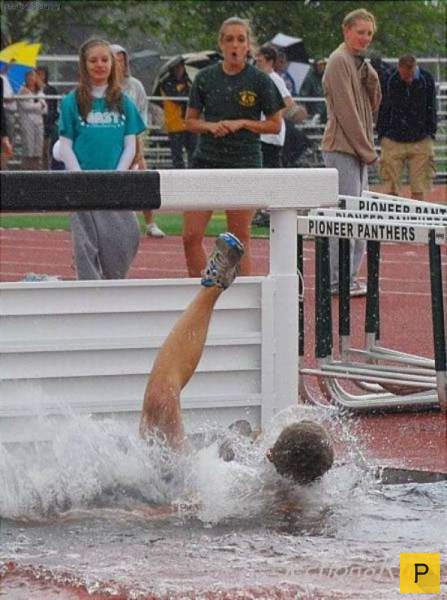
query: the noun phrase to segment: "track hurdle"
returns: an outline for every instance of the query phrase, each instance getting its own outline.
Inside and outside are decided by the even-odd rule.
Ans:
[[[311,217],[299,217],[299,233],[316,235],[316,269],[321,274],[317,278],[316,297],[318,301],[316,308],[316,354],[319,361],[319,369],[301,369],[301,373],[323,377],[322,387],[327,397],[344,406],[355,408],[385,407],[420,404],[432,404],[438,400],[444,407],[447,401],[446,390],[447,385],[441,262],[440,257],[440,244],[447,244],[447,224],[444,218],[417,215],[403,222],[391,219],[365,219],[365,213],[352,215],[352,211],[316,210]],[[369,245],[387,241],[402,241],[410,243],[425,243],[429,245],[431,273],[435,366],[436,374],[423,369],[406,369],[401,367],[398,371],[391,366],[356,364],[346,360],[347,354],[353,353],[345,343],[349,336],[349,239],[366,239]],[[328,237],[340,237],[340,332],[342,361],[332,361],[332,336],[331,307],[329,287],[329,264]],[[391,393],[382,393],[357,396],[348,393],[338,384],[337,378],[349,379],[360,383],[379,384],[383,386],[400,386],[418,391],[401,396]],[[373,311],[374,328],[378,323],[378,295],[375,296]],[[374,291],[368,276],[368,296],[373,296],[378,287],[378,281],[374,281]],[[359,198],[355,198],[352,203],[358,211]],[[370,275],[370,252],[368,258],[368,275]],[[436,397],[430,390],[437,389]],[[323,289],[318,289],[318,280]],[[396,353],[389,360],[394,360]]]
[[[297,210],[336,205],[338,182],[336,170],[325,169],[193,171],[47,173],[1,172],[2,210],[20,212],[111,209],[214,210],[245,208],[269,208],[271,212],[270,269],[268,277],[242,277],[219,300],[202,361],[182,400],[188,430],[209,420],[225,425],[237,418],[248,418],[255,427],[267,423],[274,413],[296,402],[298,397],[298,341]],[[178,279],[77,282],[68,281],[0,283],[2,326],[2,380],[0,384],[0,440],[29,441],[27,435],[44,440],[49,435],[47,430],[39,429],[37,415],[41,412],[58,415],[63,405],[100,417],[112,415],[136,427],[147,377],[157,350],[175,320],[188,303],[197,288],[197,279]]]
[[[443,205],[419,201],[372,192],[364,191],[361,198],[346,196],[340,196],[340,205],[349,210],[371,211],[377,220],[381,218],[418,221],[440,225],[446,224],[447,218],[447,206]],[[370,290],[367,299],[367,317],[365,322],[366,344],[366,352],[373,358],[382,359],[386,357],[391,357],[398,361],[423,367],[434,368],[434,361],[429,359],[400,352],[377,345],[380,337],[379,298],[379,287],[378,289],[380,244],[376,242],[368,242],[368,286]],[[436,286],[442,275],[431,272],[431,287]],[[438,252],[435,246],[429,252],[434,253]]]

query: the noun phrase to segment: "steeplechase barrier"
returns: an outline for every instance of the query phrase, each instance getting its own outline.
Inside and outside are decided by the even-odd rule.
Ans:
[[[338,171],[330,169],[239,170],[235,169],[127,172],[1,172],[2,211],[19,212],[126,209],[197,210],[251,209],[266,208],[271,209],[270,268],[267,277],[242,277],[220,298],[214,314],[204,354],[195,375],[184,391],[182,401],[187,429],[210,420],[225,425],[238,418],[247,418],[255,425],[266,424],[274,413],[296,402],[298,397],[298,339],[297,210],[337,206]],[[99,418],[112,415],[136,428],[148,374],[157,351],[174,323],[196,292],[198,280],[186,278],[145,280],[17,282],[0,284],[1,339],[0,436],[1,441],[26,441],[48,438],[44,415],[50,414],[56,419],[69,408]]]
[[[316,255],[316,289],[315,326],[317,369],[304,368],[303,359],[300,355],[300,374],[318,376],[321,389],[328,400],[347,408],[358,409],[384,408],[426,405],[439,405],[447,409],[447,381],[445,315],[442,275],[441,246],[447,245],[447,207],[367,192],[361,197],[340,196],[338,209],[315,209],[306,217],[298,217],[298,235],[315,235]],[[434,360],[379,346],[380,331],[379,283],[380,244],[385,242],[426,244],[429,254]],[[350,347],[350,297],[349,284],[350,262],[349,242],[352,238],[367,240],[368,264],[368,279],[365,318],[366,348],[361,350]],[[339,319],[340,359],[334,360],[333,353],[331,295],[329,276],[329,237],[339,237]],[[369,393],[353,394],[343,388],[339,380],[349,380]],[[312,400],[302,382],[301,393]]]

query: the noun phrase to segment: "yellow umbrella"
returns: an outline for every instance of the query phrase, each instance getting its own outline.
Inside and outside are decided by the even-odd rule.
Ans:
[[[26,41],[21,41],[10,45],[0,52],[0,61],[7,63],[14,62],[25,66],[32,67],[36,66],[38,56],[42,45],[39,43],[30,43]]]

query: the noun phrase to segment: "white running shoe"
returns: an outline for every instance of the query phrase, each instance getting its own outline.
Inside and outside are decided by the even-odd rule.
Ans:
[[[161,238],[165,237],[165,233],[159,228],[155,222],[151,222],[153,223],[148,224],[146,228],[146,235],[150,237]]]

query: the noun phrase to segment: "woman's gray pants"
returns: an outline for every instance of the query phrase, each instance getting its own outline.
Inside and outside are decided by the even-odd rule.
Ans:
[[[323,157],[326,168],[337,168],[339,176],[339,194],[357,196],[361,196],[361,192],[368,189],[368,172],[367,165],[363,164],[354,156],[346,153],[338,152],[323,152]],[[365,253],[366,246],[366,242],[362,240],[351,240],[350,245],[350,279],[352,285],[356,279]],[[339,279],[339,268],[338,264],[339,250],[338,238],[330,238],[330,266],[331,286],[337,286]]]
[[[121,279],[125,278],[138,249],[140,234],[139,226],[135,211],[86,211],[72,214],[70,222],[77,276],[78,280],[115,279]]]

